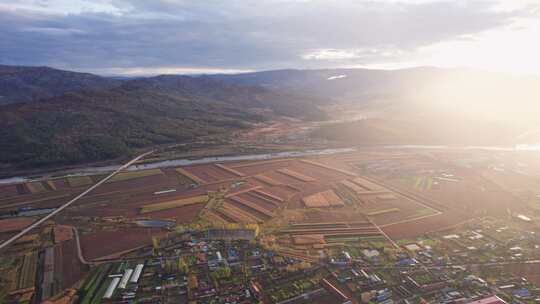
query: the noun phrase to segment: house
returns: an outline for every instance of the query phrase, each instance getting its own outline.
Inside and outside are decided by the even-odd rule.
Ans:
[[[473,301],[468,304],[506,304],[506,302],[497,296],[495,295],[492,296]]]

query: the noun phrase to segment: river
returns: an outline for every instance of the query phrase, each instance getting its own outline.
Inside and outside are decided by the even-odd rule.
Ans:
[[[251,160],[262,160],[278,158],[298,157],[324,155],[328,155],[340,153],[353,152],[362,149],[371,149],[375,148],[382,149],[419,149],[452,150],[479,150],[509,152],[524,151],[540,152],[540,144],[521,144],[513,147],[479,146],[472,146],[460,147],[440,145],[399,145],[369,146],[358,148],[351,147],[349,148],[327,149],[283,152],[260,154],[229,156],[207,157],[196,159],[177,159],[130,166],[127,171],[135,171],[149,169],[170,167],[183,166],[216,162],[240,161]],[[118,169],[121,165],[113,165],[111,166],[89,167],[79,169],[75,172],[66,173],[66,175],[59,177],[90,175],[114,171]],[[18,177],[9,177],[11,178],[0,179],[0,185],[4,184],[21,183],[40,179],[41,178]]]
[[[179,159],[160,161],[151,163],[134,165],[131,166],[126,170],[131,171],[135,171],[149,169],[170,167],[183,166],[216,162],[240,161],[251,160],[262,160],[278,158],[298,157],[322,155],[329,155],[339,153],[343,153],[356,151],[356,148],[340,148],[338,149],[326,149],[316,150],[294,151],[260,154],[229,156],[207,157],[196,159]],[[113,165],[111,166],[90,167],[78,169],[76,172],[69,172],[62,176],[54,177],[59,178],[71,176],[78,176],[91,175],[114,171],[118,169],[122,165]],[[30,178],[21,176],[19,177],[13,177],[2,179],[0,179],[0,184],[7,184],[27,182],[42,179],[39,177]]]

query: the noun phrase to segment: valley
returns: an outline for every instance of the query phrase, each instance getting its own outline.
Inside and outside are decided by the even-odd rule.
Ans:
[[[349,300],[355,303],[410,298],[420,304],[420,298],[458,297],[452,291],[471,297],[489,296],[503,283],[493,271],[504,271],[515,286],[536,292],[532,283],[514,278],[526,262],[536,266],[540,258],[534,249],[540,236],[538,192],[540,153],[517,144],[534,142],[534,122],[527,121],[509,128],[505,119],[472,119],[467,113],[445,111],[431,105],[420,107],[413,97],[391,83],[403,73],[424,77],[438,75],[436,70],[399,71],[395,74],[360,70],[277,71],[243,75],[165,76],[107,81],[87,75],[38,69],[40,75],[53,73],[52,81],[72,80],[65,88],[44,93],[42,99],[4,94],[15,99],[0,106],[0,167],[0,241],[15,240],[2,249],[0,268],[7,274],[0,281],[0,293],[13,301],[66,301],[70,303],[110,303],[135,298],[151,301],[216,303],[224,298],[249,303],[332,303]],[[453,283],[479,276],[490,280],[475,287]],[[357,88],[348,83],[353,76],[379,79]],[[18,83],[51,86],[27,77],[37,71],[25,70]],[[505,299],[518,299],[513,290],[496,293]],[[377,85],[380,77],[388,83],[389,95]],[[538,280],[533,272],[524,271],[524,279]],[[137,155],[141,155],[132,165],[120,166]],[[348,77],[332,77],[337,73],[347,73]],[[403,94],[399,101],[393,94]]]

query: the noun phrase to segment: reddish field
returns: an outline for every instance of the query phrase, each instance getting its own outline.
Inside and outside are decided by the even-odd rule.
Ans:
[[[202,189],[196,189],[194,190],[173,192],[161,195],[154,195],[152,191],[148,192],[147,190],[142,192],[122,193],[107,196],[91,197],[80,201],[77,205],[80,208],[72,208],[65,213],[73,216],[83,214],[87,216],[118,216],[135,217],[139,216],[139,209],[144,205],[163,202],[183,198],[204,194],[207,192]]]
[[[186,223],[190,223],[194,221],[197,217],[198,213],[204,208],[205,204],[200,202],[199,204],[195,204],[172,209],[164,210],[141,215],[142,214],[136,214],[128,216],[131,218],[143,218],[166,219],[175,220],[179,224]]]
[[[278,172],[285,175],[303,182],[314,182],[317,180],[314,177],[297,172],[287,168],[283,168],[276,171]]]
[[[205,183],[211,183],[231,179],[239,177],[223,169],[218,167],[213,164],[203,164],[205,165],[200,165],[184,167],[182,168],[185,170],[205,181]]]
[[[90,260],[114,254],[141,246],[151,244],[152,236],[157,236],[165,234],[161,229],[139,228],[132,228],[127,230],[111,231],[104,231],[80,236],[84,257],[88,260]]]
[[[327,207],[344,206],[344,204],[340,197],[336,195],[336,193],[332,190],[326,190],[328,191],[321,192],[308,196],[307,196],[302,199],[306,207],[315,207],[313,208]]]
[[[135,190],[139,191],[144,189],[148,189],[156,187],[156,185],[165,186],[175,186],[179,183],[163,174],[160,174],[127,180],[108,183],[103,184],[94,191],[93,190],[92,195],[105,194],[113,194],[118,192],[122,192],[131,190]]]
[[[73,237],[73,230],[71,226],[61,225],[55,225],[53,229],[54,237],[54,241],[55,243],[59,243],[64,241],[71,240]]]
[[[53,181],[52,181],[57,190],[64,190],[70,188],[70,187],[66,180],[64,179],[57,179]]]
[[[229,222],[240,223],[259,223],[264,221],[268,217],[253,212],[248,209],[238,205],[232,200],[226,200],[222,205],[222,206],[217,212],[221,215],[225,216],[225,217]]]
[[[65,202],[73,195],[68,192],[50,191],[48,192],[39,194],[31,195],[20,195],[11,199],[2,200],[0,203],[0,212],[17,210],[20,207],[27,206],[35,208],[47,208],[56,207]]]
[[[76,242],[73,239],[62,243],[55,246],[55,278],[60,284],[62,289],[68,288],[72,286],[77,282],[84,278],[89,270],[89,266],[80,263],[77,252]]]
[[[318,178],[318,179],[326,181],[331,181],[329,180],[335,181],[350,178],[350,176],[341,172],[327,169],[317,166],[305,162],[297,161],[293,167],[294,171],[314,177]]]
[[[21,230],[35,221],[35,219],[29,218],[16,218],[12,219],[6,219],[0,220],[0,233],[13,232],[15,232]]]
[[[292,164],[296,162],[295,160],[286,160],[288,161],[276,162],[260,162],[258,165],[256,161],[254,165],[238,167],[233,166],[231,167],[244,174],[249,176],[276,170],[284,168],[289,168]]]
[[[423,234],[445,230],[450,228],[468,219],[453,213],[445,213],[442,214],[403,223],[389,225],[381,227],[384,232],[388,234],[391,239],[403,239],[414,238]]]
[[[526,206],[510,193],[494,183],[487,180],[466,170],[456,170],[459,177],[459,182],[438,181],[437,189],[425,190],[418,189],[407,184],[405,180],[388,177],[382,175],[376,176],[379,181],[383,179],[390,185],[424,198],[437,204],[434,207],[442,211],[447,210],[461,213],[465,216],[484,216],[487,214],[498,217],[503,217],[507,215],[507,211],[510,210],[515,213],[526,213]]]
[[[76,216],[88,217],[123,216],[129,219],[144,218],[174,219],[179,223],[192,222],[205,204],[187,206],[140,215],[139,208],[144,205],[226,189],[226,196],[234,195],[242,201],[228,199],[227,204],[235,208],[230,216],[240,220],[252,222],[254,218],[249,214],[255,214],[258,222],[272,215],[265,214],[264,210],[281,215],[279,212],[289,212],[293,218],[304,218],[308,221],[347,220],[353,221],[371,212],[370,219],[381,225],[393,223],[383,228],[396,238],[408,237],[450,226],[469,217],[487,214],[505,216],[509,208],[515,213],[524,211],[523,204],[500,184],[485,178],[475,170],[451,165],[452,157],[446,156],[443,161],[413,152],[375,152],[363,151],[351,153],[309,158],[305,161],[297,159],[231,162],[223,163],[221,167],[215,164],[192,165],[182,168],[205,181],[203,185],[193,185],[172,168],[162,169],[163,174],[137,178],[104,184],[56,218],[61,223],[67,223]],[[47,188],[47,192],[30,194],[25,184],[0,186],[0,208],[2,212],[13,210],[23,206],[40,207],[56,207],[82,191],[84,187],[72,188],[62,179],[54,180],[54,187]],[[369,194],[359,194],[361,203],[353,207],[339,185],[339,181],[355,179],[353,173],[372,181],[380,181],[382,185],[395,193],[396,199],[385,199]],[[332,189],[345,201],[346,206],[322,213],[303,210],[302,197]],[[433,189],[414,189],[409,182],[417,176],[427,176],[436,180],[432,175],[448,172],[459,176],[460,182],[441,182]],[[125,248],[138,243],[130,231],[117,234],[110,232],[99,232],[95,236],[89,235],[84,238],[118,237]],[[423,204],[442,211],[443,215],[402,223],[402,221],[429,215]],[[270,197],[255,191],[243,191],[257,186]],[[287,169],[298,175],[278,173],[278,169]],[[231,186],[239,180],[249,181],[240,186]],[[252,176],[260,174],[268,179],[257,179]],[[174,191],[157,195],[153,193],[169,190]],[[92,176],[95,182],[104,176]],[[145,233],[149,230],[133,230]]]
[[[277,203],[271,200],[256,194],[252,192],[241,194],[237,196],[240,198],[249,201],[262,207],[268,210],[274,210],[279,203]]]
[[[234,206],[249,214],[250,217],[254,218],[259,222],[263,222],[273,217],[269,215],[269,211],[258,207],[253,208],[253,206],[249,206],[249,201],[247,201],[248,203],[240,203],[245,201],[243,201],[233,197],[228,200],[227,199],[227,204],[233,205]]]
[[[277,186],[269,187],[265,182],[261,182],[254,178],[250,178],[249,181],[251,184],[262,187],[260,190],[268,193],[287,201],[294,199],[295,196],[299,196],[299,191],[295,190],[289,186],[287,186],[292,184],[284,184],[281,186]],[[249,194],[254,194],[254,192],[250,192]],[[297,187],[293,185],[293,187]]]
[[[15,185],[6,185],[4,186],[0,186],[0,199],[13,197],[19,195],[19,191],[18,193],[17,188]]]

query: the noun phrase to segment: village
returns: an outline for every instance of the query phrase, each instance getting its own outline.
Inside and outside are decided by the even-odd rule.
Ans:
[[[485,155],[464,156],[446,153],[434,158],[424,153],[395,151],[373,153],[368,151],[325,156],[210,163],[185,166],[122,172],[71,207],[6,248],[0,259],[0,291],[5,303],[350,303],[539,303],[540,241],[534,183],[514,188],[510,181],[518,178],[510,160],[504,165],[499,158],[495,162]],[[104,175],[80,175],[0,186],[0,239],[6,239],[41,216],[55,210],[65,200],[101,179]]]
[[[540,239],[529,232],[516,230],[492,219],[484,219],[480,224],[456,228],[449,234],[436,234],[402,243],[397,249],[388,243],[378,241],[357,246],[347,245],[323,251],[319,260],[310,260],[277,251],[266,249],[257,240],[256,230],[242,229],[186,233],[158,241],[118,261],[101,263],[93,269],[77,294],[80,303],[333,303],[484,303],[540,303],[540,288],[515,271],[519,261],[540,261],[537,251]]]

